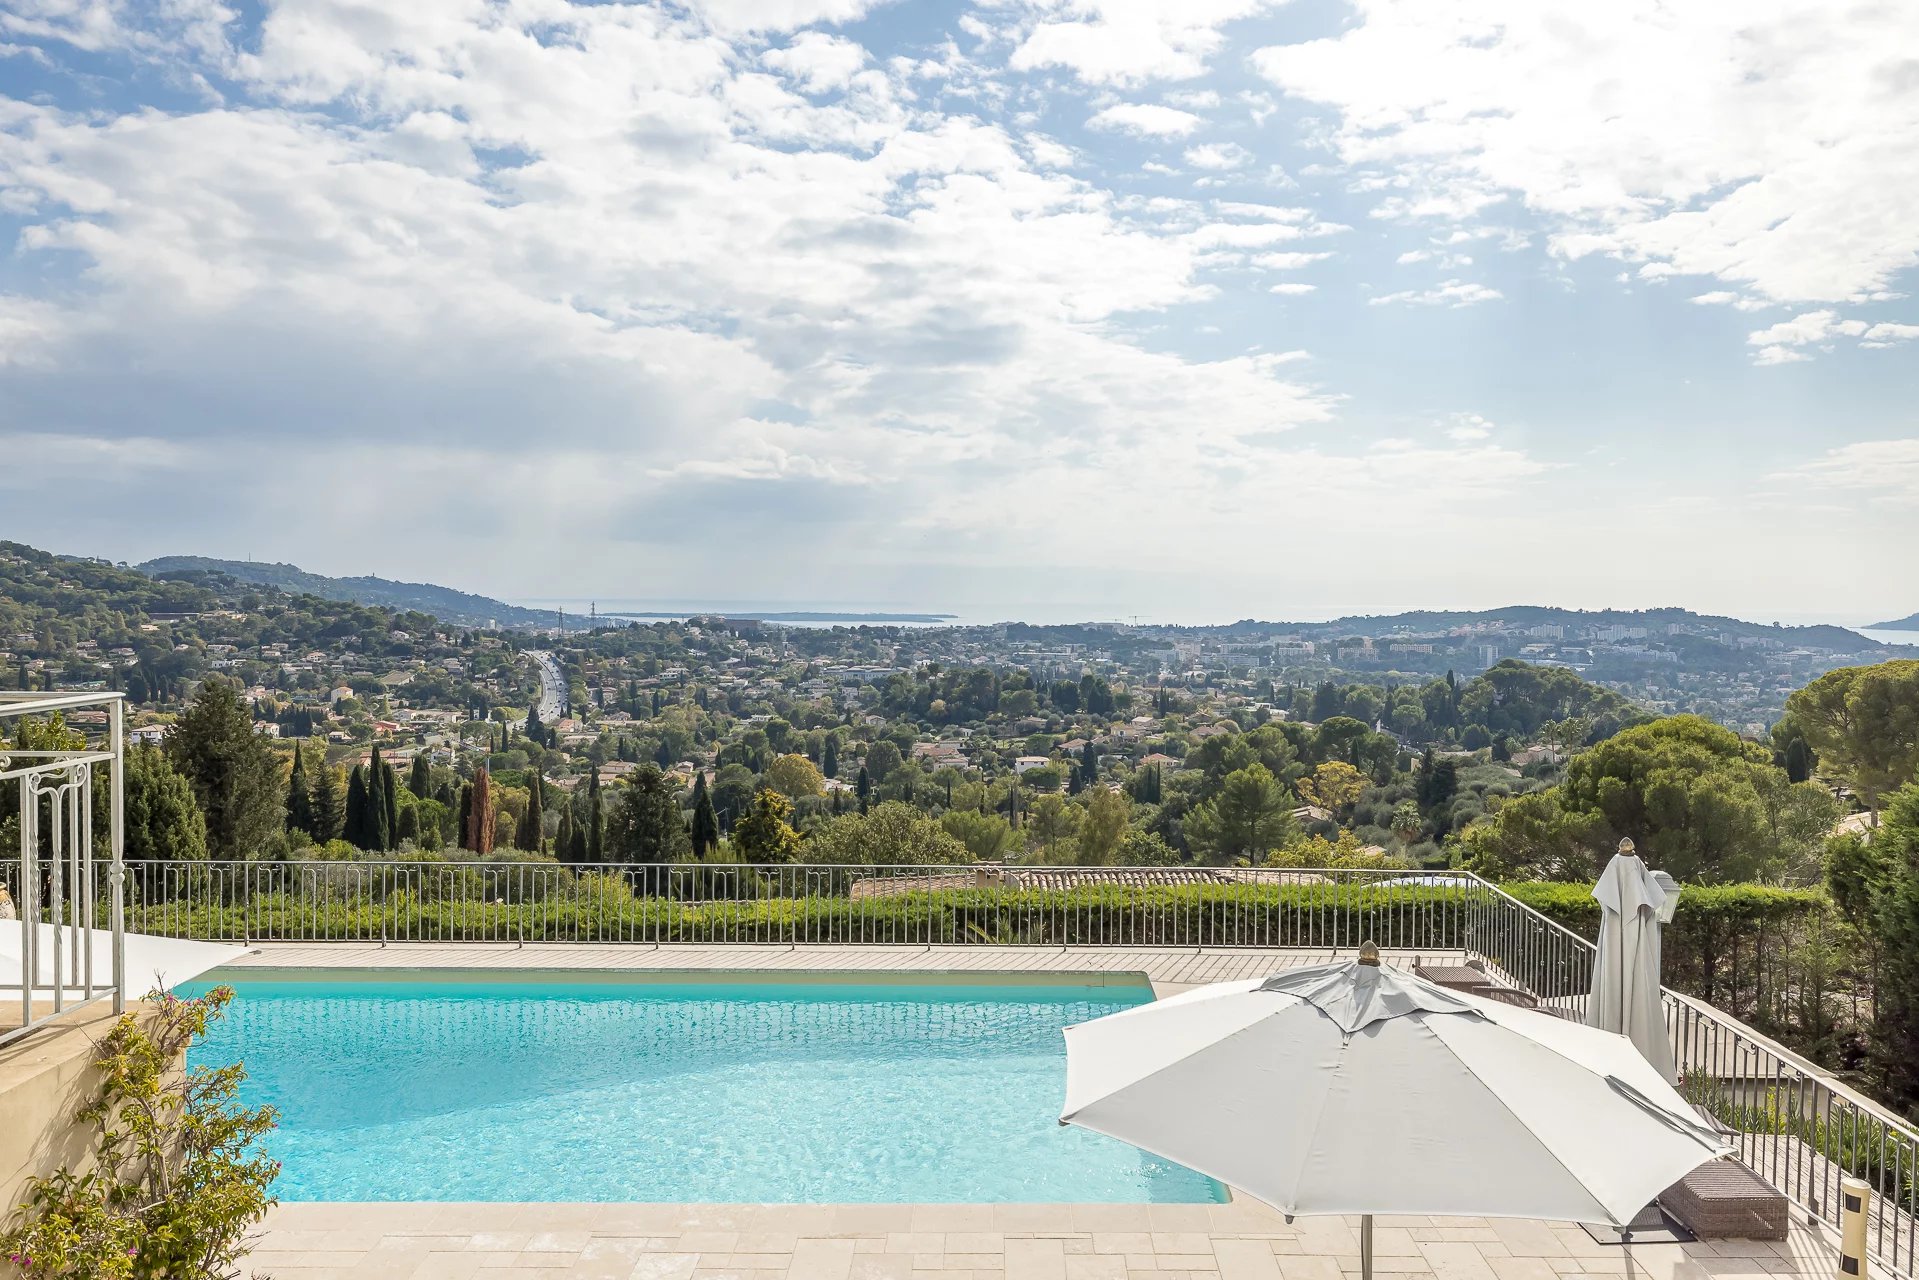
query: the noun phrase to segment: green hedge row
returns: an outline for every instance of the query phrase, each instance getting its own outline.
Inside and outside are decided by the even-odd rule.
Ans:
[[[1473,909],[1491,896],[1474,890],[1345,885],[1120,887],[1032,890],[976,889],[917,892],[857,899],[838,895],[683,900],[638,894],[618,875],[581,875],[562,885],[549,880],[517,901],[511,882],[498,881],[491,896],[425,895],[366,879],[342,879],[228,901],[164,901],[130,906],[128,928],[173,936],[234,939],[461,940],[831,943],[993,943],[1039,945],[1138,945],[1351,948],[1370,937],[1385,946],[1452,950],[1492,940],[1494,913]]]

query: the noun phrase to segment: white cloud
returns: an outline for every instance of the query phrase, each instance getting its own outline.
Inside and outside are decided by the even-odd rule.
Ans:
[[[1187,79],[1205,72],[1208,58],[1221,46],[1223,26],[1272,6],[1275,0],[1017,0],[1024,36],[1009,61],[1014,69],[1063,67],[1088,84],[1135,85],[1162,79]]]
[[[1140,103],[1117,103],[1101,110],[1087,120],[1089,128],[1122,132],[1143,137],[1184,137],[1191,133],[1203,123],[1200,117],[1190,112],[1156,104]]]
[[[1275,294],[1293,296],[1304,295],[1314,292],[1318,286],[1310,283],[1296,282],[1287,282],[1270,286],[1268,292]]]
[[[1431,289],[1401,291],[1374,297],[1369,301],[1374,305],[1401,303],[1430,306],[1444,306],[1457,308],[1502,298],[1503,294],[1498,290],[1476,282],[1449,280]]]
[[[1848,495],[1871,502],[1910,507],[1919,506],[1919,437],[1857,442],[1831,449],[1822,456],[1791,470],[1776,473],[1767,479],[1787,483],[1800,491],[1824,491],[1837,495]]]
[[[1825,0],[1670,5],[1650,0],[1569,9],[1522,0],[1354,0],[1359,19],[1336,36],[1260,50],[1255,65],[1280,89],[1338,112],[1333,144],[1349,167],[1391,174],[1410,191],[1387,202],[1397,217],[1462,216],[1515,192],[1551,229],[1550,246],[1566,258],[1602,253],[1745,287],[1774,300],[1844,301],[1882,288],[1894,274],[1919,262],[1919,224],[1909,212],[1919,200],[1919,63],[1919,6],[1851,3],[1838,15]]]
[[[1802,361],[1811,357],[1800,348],[1816,345],[1828,350],[1839,338],[1859,338],[1861,346],[1873,348],[1890,346],[1919,336],[1919,325],[1890,322],[1873,323],[1857,318],[1843,318],[1834,310],[1821,308],[1748,334],[1747,344],[1760,348],[1754,361],[1762,366]]]
[[[1486,439],[1492,434],[1493,424],[1481,415],[1470,413],[1459,413],[1450,416],[1445,432],[1448,438],[1456,442],[1466,443]]]
[[[808,93],[818,93],[845,88],[865,65],[868,57],[866,50],[857,42],[815,31],[807,31],[797,34],[786,47],[768,50],[760,58],[765,65],[788,74]]]
[[[1421,249],[1402,252],[1396,259],[1396,263],[1401,265],[1421,263],[1427,261],[1433,256],[1430,251]]]
[[[1252,153],[1238,144],[1230,142],[1203,144],[1189,148],[1184,153],[1185,162],[1194,167],[1214,171],[1224,171],[1240,168],[1252,160]]]
[[[259,473],[357,478],[334,555],[356,547],[384,569],[378,512],[403,504],[423,536],[407,553],[486,561],[495,586],[551,581],[551,528],[514,494],[546,495],[574,536],[660,554],[689,589],[719,565],[751,563],[744,591],[820,573],[802,528],[876,559],[910,563],[930,553],[988,562],[1044,536],[1064,493],[1085,491],[1087,521],[1114,503],[1211,502],[1220,465],[1278,483],[1268,452],[1275,435],[1332,418],[1338,396],[1293,378],[1290,354],[1204,359],[1144,345],[1139,334],[1215,294],[1208,272],[1279,242],[1332,233],[1303,210],[1132,201],[1060,170],[1070,151],[1029,129],[927,105],[905,70],[840,36],[814,31],[772,40],[713,34],[863,12],[862,5],[702,8],[697,21],[661,8],[588,4],[472,9],[400,6],[356,22],[346,0],[282,0],[248,48],[214,58],[234,85],[230,103],[197,111],[93,110],[9,102],[0,136],[0,190],[22,229],[16,258],[75,264],[75,283],[36,300],[0,293],[0,420],[77,458],[160,457],[131,434],[197,459],[198,490],[236,495],[216,505],[131,479],[103,505],[143,537],[191,538],[248,523]],[[10,515],[53,530],[60,508],[24,486],[56,459],[42,447],[38,472],[11,471]],[[686,558],[679,539],[721,507],[742,515]],[[1185,445],[1193,421],[1208,424],[1203,452]],[[1098,492],[1079,482],[1088,458],[1099,459]]]
[[[1278,252],[1256,255],[1253,259],[1254,265],[1271,270],[1292,270],[1333,257],[1331,252]]]
[[[1193,111],[1209,110],[1217,108],[1222,100],[1216,91],[1209,89],[1188,89],[1169,92],[1164,95],[1166,102],[1174,106]]]
[[[1881,322],[1870,326],[1861,336],[1862,340],[1861,345],[1869,347],[1882,347],[1913,339],[1919,338],[1919,325],[1901,323]]]

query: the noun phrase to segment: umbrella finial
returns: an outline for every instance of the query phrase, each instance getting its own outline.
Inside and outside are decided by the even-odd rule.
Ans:
[[[1379,948],[1375,942],[1369,939],[1360,943],[1358,958],[1358,964],[1367,966],[1378,967],[1381,962]]]
[[[1622,838],[1617,847],[1617,852],[1622,855],[1632,855],[1635,851],[1635,845],[1632,839],[1628,838]]]

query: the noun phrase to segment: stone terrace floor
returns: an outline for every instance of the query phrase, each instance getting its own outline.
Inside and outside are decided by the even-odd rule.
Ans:
[[[247,1265],[274,1280],[503,1280],[507,1277],[574,1277],[601,1280],[1344,1280],[1359,1273],[1357,1219],[1300,1218],[1290,1225],[1265,1206],[1242,1200],[1230,1205],[954,1205],[758,1206],[518,1204],[291,1204],[274,1210]],[[1375,1273],[1378,1280],[1567,1280],[1629,1276],[1653,1280],[1764,1280],[1768,1277],[1836,1274],[1836,1252],[1818,1230],[1797,1226],[1788,1241],[1604,1246],[1575,1226],[1518,1220],[1381,1216],[1375,1223]]]
[[[981,945],[758,945],[511,943],[262,943],[224,968],[230,970],[253,967],[367,970],[376,969],[475,969],[547,971],[587,970],[644,973],[743,971],[848,975],[896,973],[977,974],[1136,974],[1145,976],[1160,995],[1195,985],[1261,976],[1285,969],[1352,957],[1354,950],[1169,947],[1037,947]],[[1416,957],[1411,950],[1383,949],[1386,963],[1409,968]],[[1462,952],[1425,951],[1418,957],[1441,963],[1462,963]]]
[[[579,1277],[600,1280],[1340,1280],[1359,1271],[1356,1219],[1302,1218],[1290,1225],[1268,1207],[1241,1197],[1227,1205],[875,1205],[287,1204],[272,1211],[248,1263],[252,1273],[275,1280],[502,1280],[506,1277]],[[1162,995],[1202,983],[1226,981],[1350,956],[1350,951],[962,946],[863,946],[261,943],[228,967],[355,970],[502,969],[652,973],[739,971],[836,974],[1140,974]],[[1560,1277],[1642,1277],[1646,1280],[1742,1280],[1836,1273],[1836,1250],[1821,1229],[1796,1225],[1789,1241],[1602,1246],[1575,1226],[1527,1221],[1382,1216],[1375,1221],[1377,1280],[1556,1280]],[[1413,952],[1388,950],[1387,963],[1410,967]],[[1425,959],[1458,963],[1458,953],[1427,952]]]

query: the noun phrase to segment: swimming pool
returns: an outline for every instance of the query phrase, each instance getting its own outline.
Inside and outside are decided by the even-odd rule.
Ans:
[[[1212,1180],[1100,1135],[1056,1125],[1064,1078],[1063,1027],[1151,999],[1145,986],[846,984],[835,982],[562,980],[250,980],[236,973],[237,998],[193,1060],[246,1063],[245,1101],[279,1107],[282,1124],[268,1142],[284,1169],[275,1190],[283,1200],[361,1201],[928,1202],[1206,1202],[1226,1198]]]

